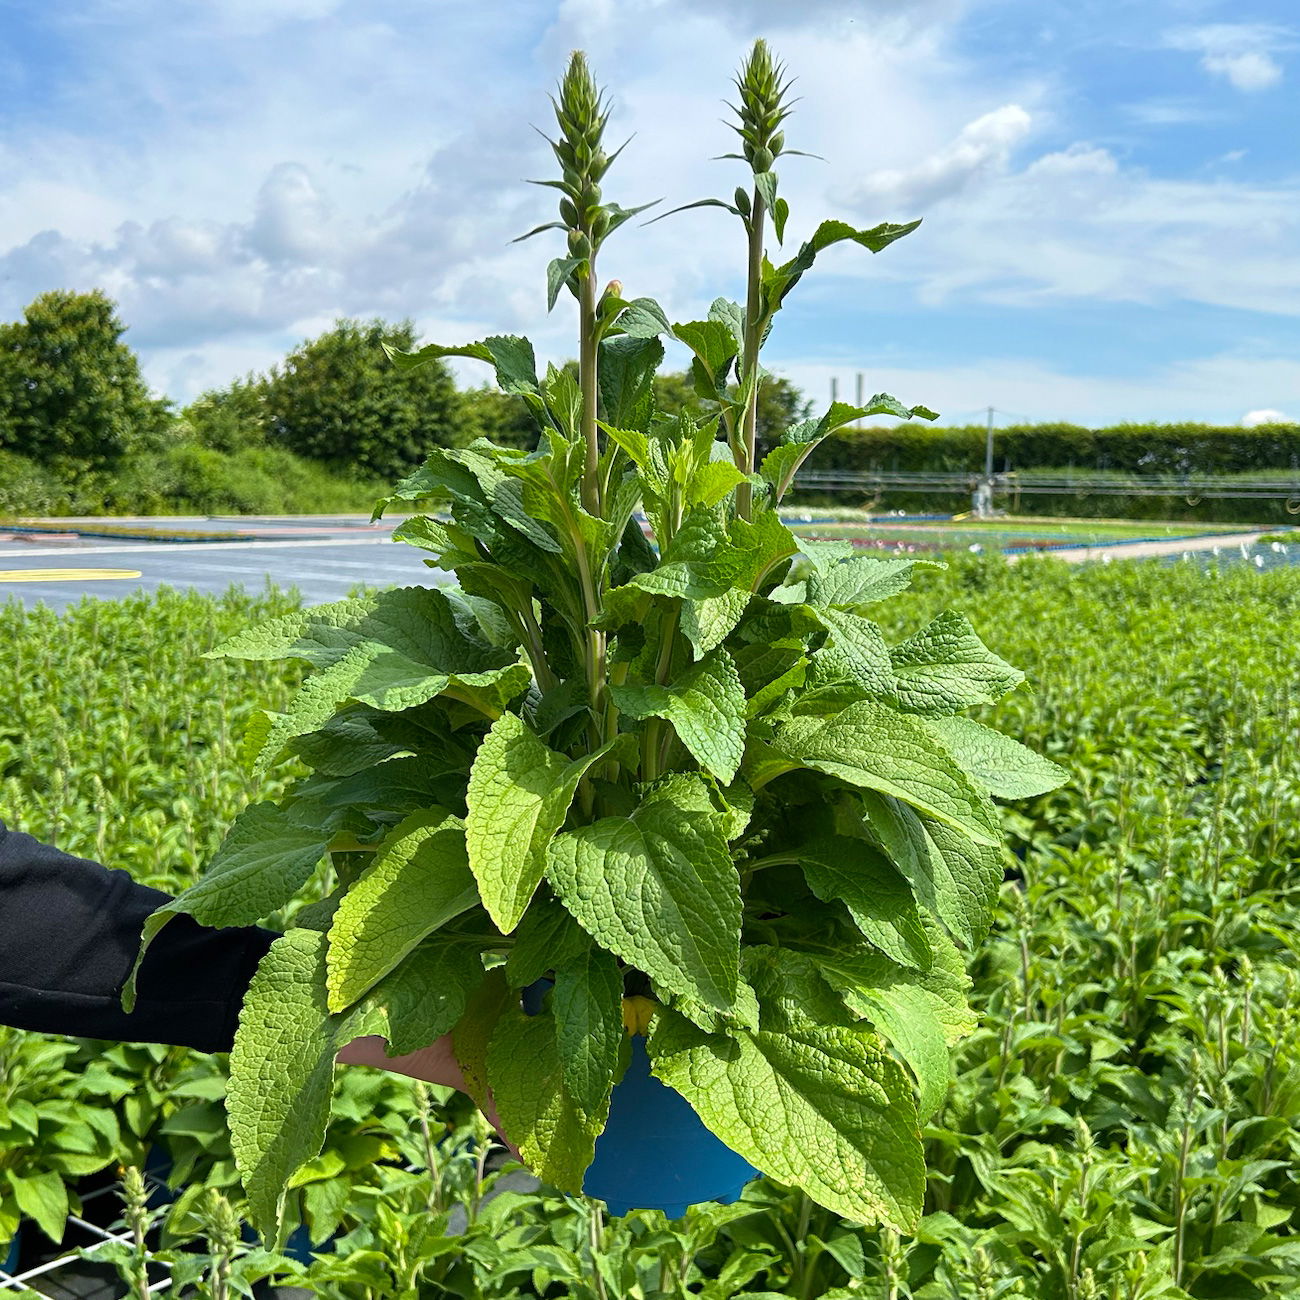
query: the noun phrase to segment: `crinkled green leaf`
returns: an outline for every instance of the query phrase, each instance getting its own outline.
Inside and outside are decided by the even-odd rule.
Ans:
[[[652,791],[629,816],[606,818],[555,837],[546,873],[561,901],[597,942],[670,989],[726,1012],[732,1008],[736,997],[741,911],[739,880],[719,817],[680,806],[679,789],[687,777]]]
[[[1057,788],[1070,778],[1067,771],[1006,735],[964,716],[926,719],[926,725],[965,770],[981,785],[997,798],[1020,799],[1042,794]]]
[[[199,882],[151,914],[145,922],[139,952],[123,991],[122,1004],[128,1012],[134,1007],[136,977],[149,946],[165,925],[177,915],[190,914],[201,926],[249,926],[288,903],[310,879],[325,854],[330,832],[320,828],[305,828],[297,824],[289,812],[268,801],[246,807],[238,815]]]
[[[672,337],[672,328],[663,310],[655,300],[643,297],[630,301],[617,319],[617,323],[624,333],[630,336],[640,338],[654,337],[662,334]]]
[[[816,618],[829,633],[826,644],[812,656],[816,683],[823,685],[833,681],[849,681],[857,688],[858,698],[893,700],[895,691],[890,651],[879,628],[875,623],[848,610],[827,608],[816,611]]]
[[[590,939],[564,907],[543,890],[534,897],[515,932],[515,939],[504,969],[513,987],[523,987],[581,955],[590,947]]]
[[[733,589],[750,592],[785,559],[797,552],[796,540],[772,510],[759,511],[752,523],[736,519],[726,526],[713,511],[698,508],[691,513],[662,556],[659,567],[632,580],[634,585],[657,594],[700,600],[723,595]]]
[[[851,609],[886,599],[903,591],[910,585],[916,568],[922,565],[935,568],[942,567],[938,562],[910,559],[855,556],[809,575],[807,582],[807,603],[814,606]]]
[[[515,929],[545,871],[547,845],[563,823],[581,777],[604,750],[572,761],[546,747],[515,714],[502,714],[481,744],[470,773],[465,826],[470,862],[485,907],[504,934]]]
[[[986,648],[964,615],[947,610],[891,651],[900,707],[909,712],[930,716],[950,715],[970,706],[993,702],[1024,680],[1023,674]]]
[[[590,943],[581,954],[557,966],[551,1005],[556,1025],[557,1042],[566,1092],[586,1115],[598,1115],[606,1112],[618,1064],[619,1049],[623,1036],[622,1006],[623,979],[616,957]]]
[[[383,591],[369,601],[342,602],[255,628],[224,644],[212,653],[242,658],[305,657],[319,669],[308,677],[285,713],[276,716],[263,741],[257,768],[262,771],[292,738],[319,730],[352,699],[386,712],[402,711],[452,689],[490,709],[503,695],[521,692],[531,677],[514,650],[493,645],[465,633],[463,611],[440,591],[419,586]]]
[[[837,220],[827,220],[820,223],[812,237],[803,244],[794,258],[778,267],[764,264],[763,289],[768,301],[768,312],[775,310],[806,271],[813,265],[818,253],[838,242],[851,241],[875,253],[917,228],[920,220],[904,224],[882,223],[869,229],[861,230]]]
[[[948,824],[980,844],[994,846],[1001,842],[1000,826],[992,803],[918,720],[874,703],[858,702],[829,718],[797,717],[778,728],[772,748],[797,765],[827,773],[861,789],[889,794]]]
[[[591,1114],[583,1110],[567,1091],[558,1048],[555,1022],[550,1015],[529,1016],[508,1007],[497,1020],[487,1052],[487,1072],[493,1096],[505,1130],[518,1145],[527,1165],[539,1178],[570,1194],[580,1193],[583,1176],[594,1155],[595,1140],[604,1127],[606,1113]]]
[[[482,982],[484,971],[478,950],[463,942],[446,942],[435,939],[422,943],[365,995],[364,1010],[383,1019],[373,1030],[386,1038],[388,1056],[403,1056],[427,1046],[453,1029],[463,1015],[469,999]]]
[[[896,963],[920,969],[930,964],[931,948],[915,899],[907,883],[884,856],[864,840],[846,836],[829,835],[799,847],[789,855],[800,863],[810,888],[817,897],[827,902],[843,902],[863,936]]]
[[[614,426],[631,429],[646,428],[654,408],[652,379],[664,355],[663,346],[656,337],[639,337],[625,334],[606,339],[601,343],[598,377],[605,420]]]
[[[933,953],[926,970],[905,969],[873,952],[837,945],[795,941],[798,947],[808,953],[825,979],[839,992],[848,1008],[856,1015],[870,1020],[908,1065],[917,1081],[921,1117],[932,1115],[943,1102],[951,1075],[950,1046],[972,1031],[977,1021],[966,1000],[970,982],[956,947],[933,923],[925,927]]]
[[[861,796],[867,827],[889,857],[912,885],[918,901],[938,917],[958,939],[969,946],[980,941],[988,931],[997,894],[1003,878],[1003,864],[997,848],[974,843],[967,835],[897,799],[864,790]]]
[[[613,686],[610,691],[619,710],[632,718],[662,717],[671,722],[679,738],[700,765],[725,783],[733,779],[743,756],[745,735],[745,699],[736,668],[727,652],[719,648],[691,667],[671,685]]]
[[[230,1064],[231,1074],[227,1098],[232,1146],[254,1225],[271,1241],[281,1238],[285,1188],[294,1171],[321,1151],[328,1119],[335,1054],[350,1039],[376,1027],[354,1013],[332,1016],[325,1003],[325,935],[310,929],[294,929],[277,939],[259,964],[243,1003]]]
[[[400,823],[384,840],[372,863],[340,901],[329,932],[328,983],[330,1011],[340,1011],[351,1005],[394,968],[427,936],[478,902],[477,886],[468,866],[464,824],[442,808],[417,811]]]
[[[795,1024],[781,1030],[734,1030],[726,1035],[708,1035],[666,1007],[657,1016],[648,1043],[654,1075],[684,1095],[712,1132],[770,1177],[796,1185],[833,1212],[863,1223],[882,1222],[905,1232],[913,1231],[922,1210],[924,1166],[916,1108],[908,1079],[875,1034],[861,1026]]]
[[[683,599],[681,607],[680,622],[683,633],[691,643],[694,656],[697,660],[722,644],[743,616],[751,598],[749,590],[733,589],[716,596],[699,599]]]

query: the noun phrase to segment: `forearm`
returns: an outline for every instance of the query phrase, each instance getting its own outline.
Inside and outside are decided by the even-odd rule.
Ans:
[[[34,1031],[141,1042],[162,1042],[211,1051],[229,1050],[243,996],[257,964],[276,935],[256,928],[205,930],[186,917],[176,918],[156,939],[140,969],[137,1007],[129,1016],[120,1009],[120,990],[135,960],[144,918],[169,899],[165,893],[136,884],[127,874],[66,853],[0,824],[0,1023]]]

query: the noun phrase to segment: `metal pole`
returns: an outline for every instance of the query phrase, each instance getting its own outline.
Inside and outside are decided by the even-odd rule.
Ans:
[[[855,397],[855,406],[860,409],[864,406],[864,376],[863,372],[856,372]],[[862,421],[860,417],[855,423],[856,428],[862,428]]]
[[[991,480],[993,476],[993,432],[994,408],[990,405],[987,409],[987,423],[985,469],[985,478]]]
[[[834,403],[838,400],[838,377],[832,376],[830,383],[831,402]]]

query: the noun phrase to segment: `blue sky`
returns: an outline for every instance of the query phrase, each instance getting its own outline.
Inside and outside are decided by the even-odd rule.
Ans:
[[[611,132],[635,138],[607,179],[606,195],[627,205],[662,196],[671,204],[732,190],[738,165],[709,161],[730,146],[721,99],[750,39],[765,34],[787,61],[801,95],[789,140],[826,160],[788,159],[781,171],[793,243],[827,215],[864,225],[923,216],[922,229],[877,257],[854,248],[830,250],[792,297],[769,346],[768,364],[823,400],[834,376],[847,395],[855,377],[960,421],[993,404],[1007,419],[1236,421],[1270,411],[1300,419],[1300,13],[1292,0],[856,0],[226,0],[0,0],[0,317],[12,319],[41,290],[102,287],[116,299],[153,385],[180,401],[270,363],[341,316],[413,317],[427,339],[453,344],[498,331],[528,333],[556,361],[574,352],[566,304],[545,315],[546,237],[515,246],[510,237],[550,217],[550,192],[520,183],[551,172],[548,151],[528,124],[549,125],[546,95],[571,47],[585,47],[616,102]],[[735,220],[710,209],[620,231],[603,255],[602,272],[662,301],[676,320],[699,316],[714,296],[739,294],[745,249]]]

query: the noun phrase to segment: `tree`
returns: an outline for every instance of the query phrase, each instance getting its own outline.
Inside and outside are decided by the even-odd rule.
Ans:
[[[128,453],[158,447],[164,442],[171,422],[167,401],[152,396],[142,376],[136,355],[121,339],[126,330],[116,316],[115,304],[101,291],[83,293],[59,290],[40,295],[26,308],[23,321],[0,326],[0,445],[51,467],[75,472],[109,467]]]
[[[227,389],[205,391],[181,412],[181,420],[188,437],[202,446],[225,453],[266,445],[266,381],[251,374],[246,379],[233,381]]]
[[[769,376],[759,387],[756,423],[758,447],[763,450],[770,449],[787,427],[810,415],[812,403],[790,380],[779,376]],[[666,414],[674,414],[688,409],[697,415],[716,409],[714,404],[707,404],[697,396],[689,372],[656,375],[654,382],[655,400],[659,409]]]
[[[467,390],[461,394],[464,412],[464,427],[469,438],[485,437],[500,446],[531,450],[536,447],[539,437],[539,430],[536,420],[522,399],[488,385]]]
[[[466,439],[459,396],[447,368],[437,361],[404,373],[396,371],[381,345],[409,351],[416,343],[411,321],[394,324],[375,319],[368,322],[340,319],[332,329],[295,349],[266,379],[264,405],[268,441],[306,457],[392,479],[401,477],[421,464],[434,447],[462,445]]]

